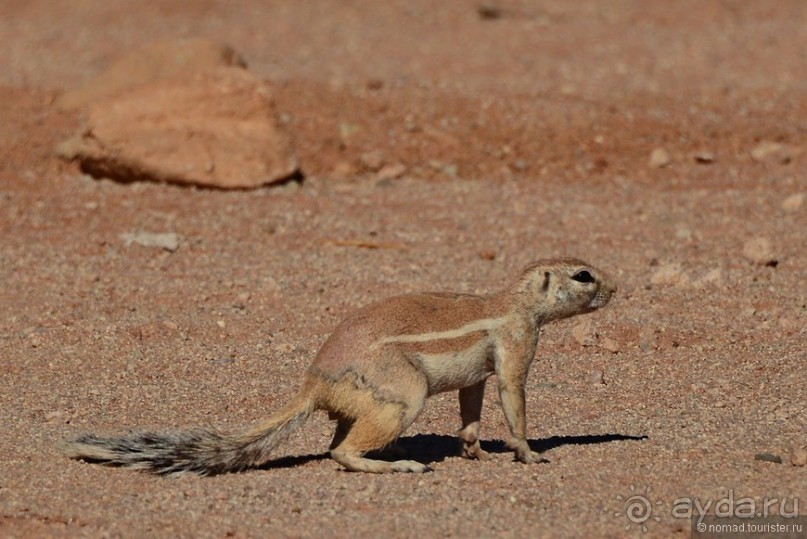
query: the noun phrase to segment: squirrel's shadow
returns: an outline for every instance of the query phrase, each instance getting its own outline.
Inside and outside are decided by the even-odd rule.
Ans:
[[[401,458],[409,458],[427,464],[441,462],[450,457],[455,457],[461,453],[458,437],[439,434],[417,434],[399,438],[393,449],[370,453],[371,457],[386,460],[395,460]],[[601,434],[599,435],[557,436],[541,439],[528,440],[531,450],[542,453],[564,445],[582,445],[597,444],[621,441],[639,441],[648,439],[647,435]],[[330,458],[328,453],[282,457],[268,462],[258,467],[258,469],[271,469],[295,467],[311,462]],[[502,440],[481,441],[481,448],[490,453],[505,453],[511,451]],[[397,453],[402,451],[407,456],[403,457]]]

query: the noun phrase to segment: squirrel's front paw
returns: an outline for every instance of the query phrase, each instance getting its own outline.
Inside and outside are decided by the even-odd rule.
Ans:
[[[523,463],[529,464],[538,463],[547,463],[550,461],[544,458],[538,453],[531,450],[526,440],[511,440],[508,445],[515,451],[515,459]]]
[[[474,459],[482,461],[489,459],[489,453],[481,449],[479,441],[478,440],[471,444],[463,443],[462,453],[462,457],[470,459]]]
[[[542,457],[539,453],[532,451],[528,451],[524,452],[516,452],[516,459],[521,462],[528,464],[547,463],[551,462],[547,459]]]

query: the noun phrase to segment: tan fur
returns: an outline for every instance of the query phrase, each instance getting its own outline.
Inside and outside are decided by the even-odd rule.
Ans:
[[[338,422],[330,455],[348,470],[378,473],[428,471],[428,466],[407,459],[390,462],[365,457],[366,452],[391,445],[417,417],[429,395],[459,389],[463,457],[482,459],[487,456],[478,442],[485,379],[497,373],[499,394],[512,438],[508,442],[518,460],[527,463],[541,461],[527,444],[524,386],[537,344],[539,329],[545,323],[595,310],[607,304],[617,287],[605,273],[577,259],[541,260],[529,266],[509,288],[488,296],[426,293],[393,297],[359,310],[339,325],[317,355],[296,398],[279,413],[245,433],[228,436],[209,431],[169,434],[137,434],[115,438],[103,438],[87,435],[67,445],[66,452],[71,457],[171,474],[189,472],[208,474],[241,470],[264,463],[272,450],[316,409],[325,410]]]

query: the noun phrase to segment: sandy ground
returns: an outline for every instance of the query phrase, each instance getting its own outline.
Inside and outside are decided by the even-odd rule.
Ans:
[[[758,506],[775,497],[774,510],[807,512],[807,468],[789,462],[807,442],[807,199],[806,2],[794,1],[499,1],[481,11],[476,2],[285,2],[4,0],[0,6],[0,300],[0,415],[0,535],[7,537],[550,537],[689,536],[691,523],[674,511],[683,504],[750,497]],[[471,462],[457,457],[458,408],[454,394],[435,396],[401,442],[411,457],[435,468],[431,474],[376,476],[347,473],[325,456],[333,424],[318,414],[288,441],[264,469],[209,478],[169,479],[66,460],[57,450],[61,441],[82,432],[191,426],[238,428],[266,416],[294,394],[303,371],[334,326],[351,310],[385,296],[418,290],[491,291],[505,285],[530,259],[575,254],[612,272],[620,282],[619,296],[599,313],[545,327],[527,390],[530,442],[552,462],[530,466],[515,463],[501,441],[508,435],[492,379],[486,399],[483,432],[492,460]],[[79,127],[80,113],[56,111],[54,98],[99,72],[118,56],[155,38],[202,36],[230,43],[246,57],[253,72],[275,84],[278,109],[292,133],[306,178],[304,183],[237,193],[90,179],[54,156],[53,147]],[[140,231],[176,233],[181,241],[176,252],[127,244],[123,235]],[[631,494],[649,500],[653,512],[633,522],[625,515]],[[650,166],[651,152],[660,147],[670,153],[667,167]],[[783,464],[755,460],[759,452],[780,456]],[[398,168],[397,179],[376,171],[379,164]],[[780,144],[768,156],[759,143]]]

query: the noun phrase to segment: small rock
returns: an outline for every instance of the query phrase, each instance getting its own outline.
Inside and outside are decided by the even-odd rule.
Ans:
[[[459,170],[457,165],[453,164],[449,164],[442,168],[442,172],[448,176],[452,177],[456,177],[458,174]]]
[[[641,350],[646,353],[651,353],[659,348],[659,341],[657,332],[650,327],[644,326],[641,330],[639,336],[639,343],[638,345]]]
[[[342,140],[343,144],[347,144],[350,138],[354,135],[362,131],[362,126],[358,124],[350,122],[340,122],[338,126],[338,130],[341,141]]]
[[[701,164],[710,164],[715,161],[715,157],[714,153],[706,151],[700,151],[693,154],[693,158],[696,163]]]
[[[667,264],[660,267],[651,277],[651,283],[656,285],[679,286],[685,285],[689,282],[689,278],[682,270],[680,264]]]
[[[770,240],[764,237],[757,237],[746,241],[743,247],[743,256],[749,260],[757,264],[775,266],[777,263]]]
[[[495,251],[489,250],[483,250],[485,251],[480,251],[478,254],[480,258],[484,260],[491,261],[495,260],[496,256],[496,255]]]
[[[343,160],[337,162],[334,166],[331,173],[334,177],[342,179],[345,178],[349,178],[355,175],[357,171],[355,166],[347,161]]]
[[[378,171],[385,165],[385,160],[383,152],[379,150],[374,150],[362,154],[359,159],[362,167],[372,172]]]
[[[74,136],[57,144],[55,148],[55,152],[57,156],[68,161],[71,161],[79,155],[81,146],[81,140],[80,136]]]
[[[592,324],[590,320],[586,319],[583,319],[578,322],[572,330],[572,336],[580,345],[586,347],[593,346],[597,343],[592,328]]]
[[[179,248],[180,244],[179,238],[176,233],[160,233],[137,232],[133,233],[125,233],[120,236],[127,247],[134,244],[146,247],[160,247],[170,252],[174,252]]]
[[[779,319],[778,323],[780,328],[786,331],[794,330],[800,327],[800,324],[795,320],[791,318],[786,318],[784,317]]]
[[[395,179],[399,178],[404,175],[407,171],[407,167],[400,163],[396,163],[383,166],[376,174],[376,179],[379,181],[386,181]]]
[[[217,357],[219,358],[215,358],[210,362],[214,365],[219,366],[223,366],[230,365],[234,363],[235,363],[235,359],[231,357]]]
[[[372,78],[367,80],[366,85],[367,89],[370,90],[375,91],[383,89],[384,85],[384,80],[376,78]]]
[[[651,153],[649,160],[649,165],[653,168],[662,168],[668,166],[672,161],[672,157],[670,153],[665,149],[659,147],[654,149]]]
[[[791,161],[792,156],[787,146],[780,143],[769,141],[762,141],[750,151],[751,158],[755,161],[759,162],[768,161],[773,161],[785,164]]]
[[[773,463],[780,464],[784,463],[781,457],[772,453],[766,452],[761,452],[763,453],[758,453],[754,455],[754,460]]]
[[[614,340],[605,336],[600,344],[602,348],[611,353],[614,354],[620,353],[621,349],[618,343]]]
[[[675,234],[677,239],[687,241],[691,240],[693,235],[691,229],[682,226],[676,229],[676,233]]]
[[[696,286],[701,287],[711,284],[719,284],[722,280],[722,272],[719,268],[715,268],[707,273],[699,279],[694,283]]]
[[[518,159],[512,163],[512,168],[517,171],[520,172],[524,172],[529,169],[529,162],[523,159]]]
[[[798,467],[804,467],[807,463],[807,449],[803,448],[800,448],[793,451],[790,457],[790,461],[791,465]]]
[[[793,213],[799,210],[802,206],[804,204],[805,196],[803,193],[798,193],[788,197],[783,201],[781,206],[783,211],[789,213]]]
[[[604,378],[604,374],[602,370],[595,369],[590,372],[590,381],[592,385],[604,385],[605,383]]]
[[[502,9],[496,5],[485,4],[477,7],[477,13],[482,20],[495,20],[500,19],[503,15]]]
[[[160,182],[200,185],[225,189],[253,188],[301,176],[299,166],[288,135],[277,122],[270,87],[254,75],[242,69],[220,68],[184,78],[162,80],[140,85],[126,92],[95,102],[89,109],[85,124],[78,133],[79,142],[67,141],[58,151],[79,161],[82,171],[96,177],[104,177],[126,182],[146,180]]]
[[[56,421],[61,421],[66,415],[64,411],[53,411],[45,413],[45,420],[49,422]]]

